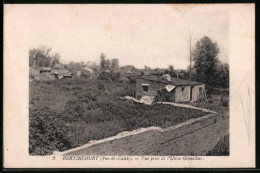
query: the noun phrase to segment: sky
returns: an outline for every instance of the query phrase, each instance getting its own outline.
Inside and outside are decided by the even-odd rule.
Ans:
[[[203,36],[209,36],[215,42],[217,42],[220,49],[219,59],[223,62],[229,63],[228,47],[229,43],[229,13],[221,10],[221,8],[213,8],[202,6],[182,6],[161,4],[153,5],[119,5],[107,4],[105,5],[33,5],[17,6],[10,7],[9,12],[15,11],[19,11],[12,25],[22,31],[27,39],[29,48],[36,48],[42,46],[51,47],[53,53],[56,52],[61,55],[61,62],[66,63],[72,61],[76,62],[85,61],[83,62],[92,61],[99,63],[101,53],[104,53],[108,59],[118,58],[121,66],[129,64],[139,68],[146,66],[153,68],[167,68],[171,63],[177,69],[186,69],[189,64],[189,42],[186,40],[188,36],[188,31],[194,32],[192,46]]]

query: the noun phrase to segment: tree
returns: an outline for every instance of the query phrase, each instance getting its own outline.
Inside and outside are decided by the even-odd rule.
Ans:
[[[84,71],[85,66],[86,67],[84,63],[85,62],[76,62],[70,61],[72,62],[69,62],[66,66],[68,70],[74,73],[76,73],[78,71]]]
[[[215,82],[215,76],[217,71],[217,67],[219,62],[218,57],[218,55],[220,51],[216,42],[212,42],[210,38],[206,36],[205,36],[197,42],[194,50],[193,53],[195,63],[194,64],[194,69],[196,72],[197,77],[197,81],[203,82],[208,84],[212,84],[212,86]]]
[[[101,68],[104,70],[108,70],[110,67],[110,60],[108,59],[106,59],[105,55],[103,52],[100,56],[101,61],[100,64]]]
[[[227,88],[229,87],[229,66],[228,64],[219,62],[217,65],[217,69],[214,77],[215,79],[215,84],[214,84],[216,87]]]
[[[174,66],[173,65],[169,65],[169,70],[170,72],[174,72]]]
[[[60,62],[60,55],[57,53],[55,53],[52,57],[52,61],[51,65],[54,66],[55,64],[59,64]]]
[[[189,46],[189,59],[190,63],[189,68],[190,66],[189,71],[189,80],[191,80],[192,76],[192,72],[191,74],[192,70],[192,42],[194,39],[194,30],[192,30],[188,29],[186,33],[184,34],[186,35],[180,34],[184,36],[186,41],[188,42]]]
[[[101,59],[100,64],[101,68],[104,69],[105,67],[105,58],[106,58],[104,53],[103,52],[100,56],[100,61]]]
[[[108,58],[105,62],[105,68],[107,71],[110,67],[110,60]]]
[[[60,55],[56,53],[52,56],[50,53],[52,49],[51,48],[41,47],[39,48],[34,48],[29,50],[29,66],[34,67],[47,67],[53,65],[53,63],[59,63],[60,57]]]

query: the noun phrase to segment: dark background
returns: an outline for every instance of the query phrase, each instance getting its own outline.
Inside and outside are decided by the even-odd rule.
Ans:
[[[185,4],[186,3],[242,3],[255,3],[256,18],[256,25],[255,32],[256,40],[255,49],[256,53],[255,59],[256,65],[255,63],[256,74],[255,78],[256,80],[256,140],[256,169],[249,168],[245,168],[241,169],[238,168],[234,169],[7,169],[3,168],[3,160],[4,156],[2,152],[0,157],[1,165],[1,171],[16,172],[24,171],[29,172],[33,172],[37,171],[42,172],[50,171],[52,172],[65,171],[72,172],[70,171],[84,172],[82,171],[93,172],[99,171],[104,172],[128,172],[132,171],[137,172],[173,172],[171,171],[184,172],[192,171],[197,172],[216,172],[214,171],[226,172],[227,171],[238,172],[260,171],[260,139],[259,135],[260,127],[260,117],[258,117],[259,109],[259,101],[257,98],[259,98],[259,89],[258,91],[259,83],[259,72],[258,68],[260,68],[259,59],[258,55],[260,49],[258,36],[259,38],[259,2],[252,0],[214,0],[169,0],[138,0],[112,0],[108,1],[102,0],[84,0],[86,1],[80,0],[3,0],[1,6],[2,13],[3,14],[3,9],[3,4],[44,4],[42,3],[51,4],[55,4],[59,3],[66,4],[79,3],[81,4],[86,3],[90,3],[94,4],[99,3],[125,3],[123,4],[132,3],[140,3],[138,4],[147,3],[177,3],[175,4],[181,3]],[[3,104],[3,71],[1,71],[1,75],[2,86],[1,84],[2,106]],[[2,137],[2,150],[3,148],[3,111],[2,114],[2,127],[0,128]],[[3,41],[1,46],[2,50],[2,57],[0,62],[3,70]],[[2,26],[2,31],[1,40],[3,40],[3,15],[2,14],[2,18],[1,24]],[[243,13],[243,11],[240,12]]]

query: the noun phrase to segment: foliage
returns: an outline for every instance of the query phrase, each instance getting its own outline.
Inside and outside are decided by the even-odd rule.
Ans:
[[[78,71],[80,71],[84,73],[89,73],[88,71],[84,69],[86,66],[87,65],[83,62],[74,62],[73,61],[69,62],[66,66],[66,67],[70,72],[75,73]]]
[[[50,54],[51,50],[51,48],[42,47],[40,48],[34,48],[29,50],[29,66],[31,67],[35,66],[36,67],[47,67],[53,65],[57,63],[59,63],[60,59],[60,55],[57,53],[56,53],[53,55]]]
[[[228,64],[224,64],[219,61],[218,56],[218,55],[220,51],[216,42],[212,42],[212,41],[209,37],[205,36],[200,40],[198,41],[194,50],[193,51],[193,55],[195,63],[194,62],[194,67],[192,68],[195,72],[196,73],[191,76],[196,80],[210,85],[214,85],[217,87],[221,87],[225,88],[229,87],[229,68]]]
[[[121,76],[119,72],[109,71],[111,72],[102,71],[99,77],[100,80],[116,81],[121,77],[119,76]]]
[[[178,78],[178,76],[175,70],[174,71],[174,66],[173,65],[169,65],[168,75],[169,74],[172,76],[170,77]]]
[[[108,59],[106,59],[105,54],[102,53],[100,56],[101,62],[100,60],[100,65],[103,70],[108,70],[110,67],[110,60]]]
[[[133,71],[137,69],[132,65],[124,65],[126,66],[122,66],[121,69],[125,71]]]
[[[131,83],[135,84],[136,82],[136,77],[134,76],[129,75],[128,78],[130,83]]]
[[[49,109],[50,108],[46,107],[45,108],[38,110],[30,110],[30,119],[29,128],[30,132],[29,137],[29,152],[33,154],[41,155],[52,154],[53,150],[60,151],[66,150],[73,147],[74,147],[72,139],[69,135],[70,133],[70,129],[68,125],[65,120],[62,120],[62,117]]]
[[[221,139],[213,149],[213,150],[210,151],[205,155],[210,156],[229,156],[229,135],[227,135],[222,138]]]
[[[193,110],[166,105],[151,105],[153,106],[135,104],[128,100],[123,101],[120,97],[128,95],[133,96],[135,89],[135,84],[127,83],[119,83],[118,81],[102,80],[94,80],[86,78],[75,78],[69,79],[50,81],[34,81],[30,82],[30,154],[43,155],[50,154],[56,150],[62,151],[77,146],[82,145],[91,140],[97,140],[115,135],[120,132],[128,130],[132,130],[143,127],[154,126],[159,126],[164,128],[184,121],[191,118],[196,118],[205,114],[198,110]]]
[[[174,91],[169,92],[164,88],[162,89],[157,91],[157,95],[155,99],[157,101],[168,102],[172,102],[174,101],[173,92]]]
[[[215,74],[215,85],[216,87],[227,88],[229,87],[229,65],[225,63],[224,64],[220,62],[217,65],[217,70]]]
[[[217,70],[217,65],[219,61],[218,58],[219,49],[217,43],[212,42],[210,38],[206,36],[205,35],[202,39],[197,42],[195,50],[193,51],[194,61],[195,61],[194,68],[196,72],[197,79],[198,81],[210,84],[214,84],[215,80],[215,78],[214,77]]]

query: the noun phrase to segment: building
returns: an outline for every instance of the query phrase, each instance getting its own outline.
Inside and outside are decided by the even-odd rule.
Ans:
[[[56,80],[57,79],[72,78],[73,75],[70,71],[62,69],[55,69],[51,71],[51,74],[55,76]]]
[[[40,73],[44,73],[45,72],[50,73],[51,72],[51,68],[47,67],[43,67],[40,69]]]
[[[140,99],[145,96],[153,97],[157,101],[183,102],[200,100],[201,99],[206,99],[205,84],[193,81],[179,79],[177,78],[171,78],[170,75],[163,75],[163,77],[157,77],[149,76],[143,77],[138,77],[136,81],[136,91],[135,95],[137,99]]]

